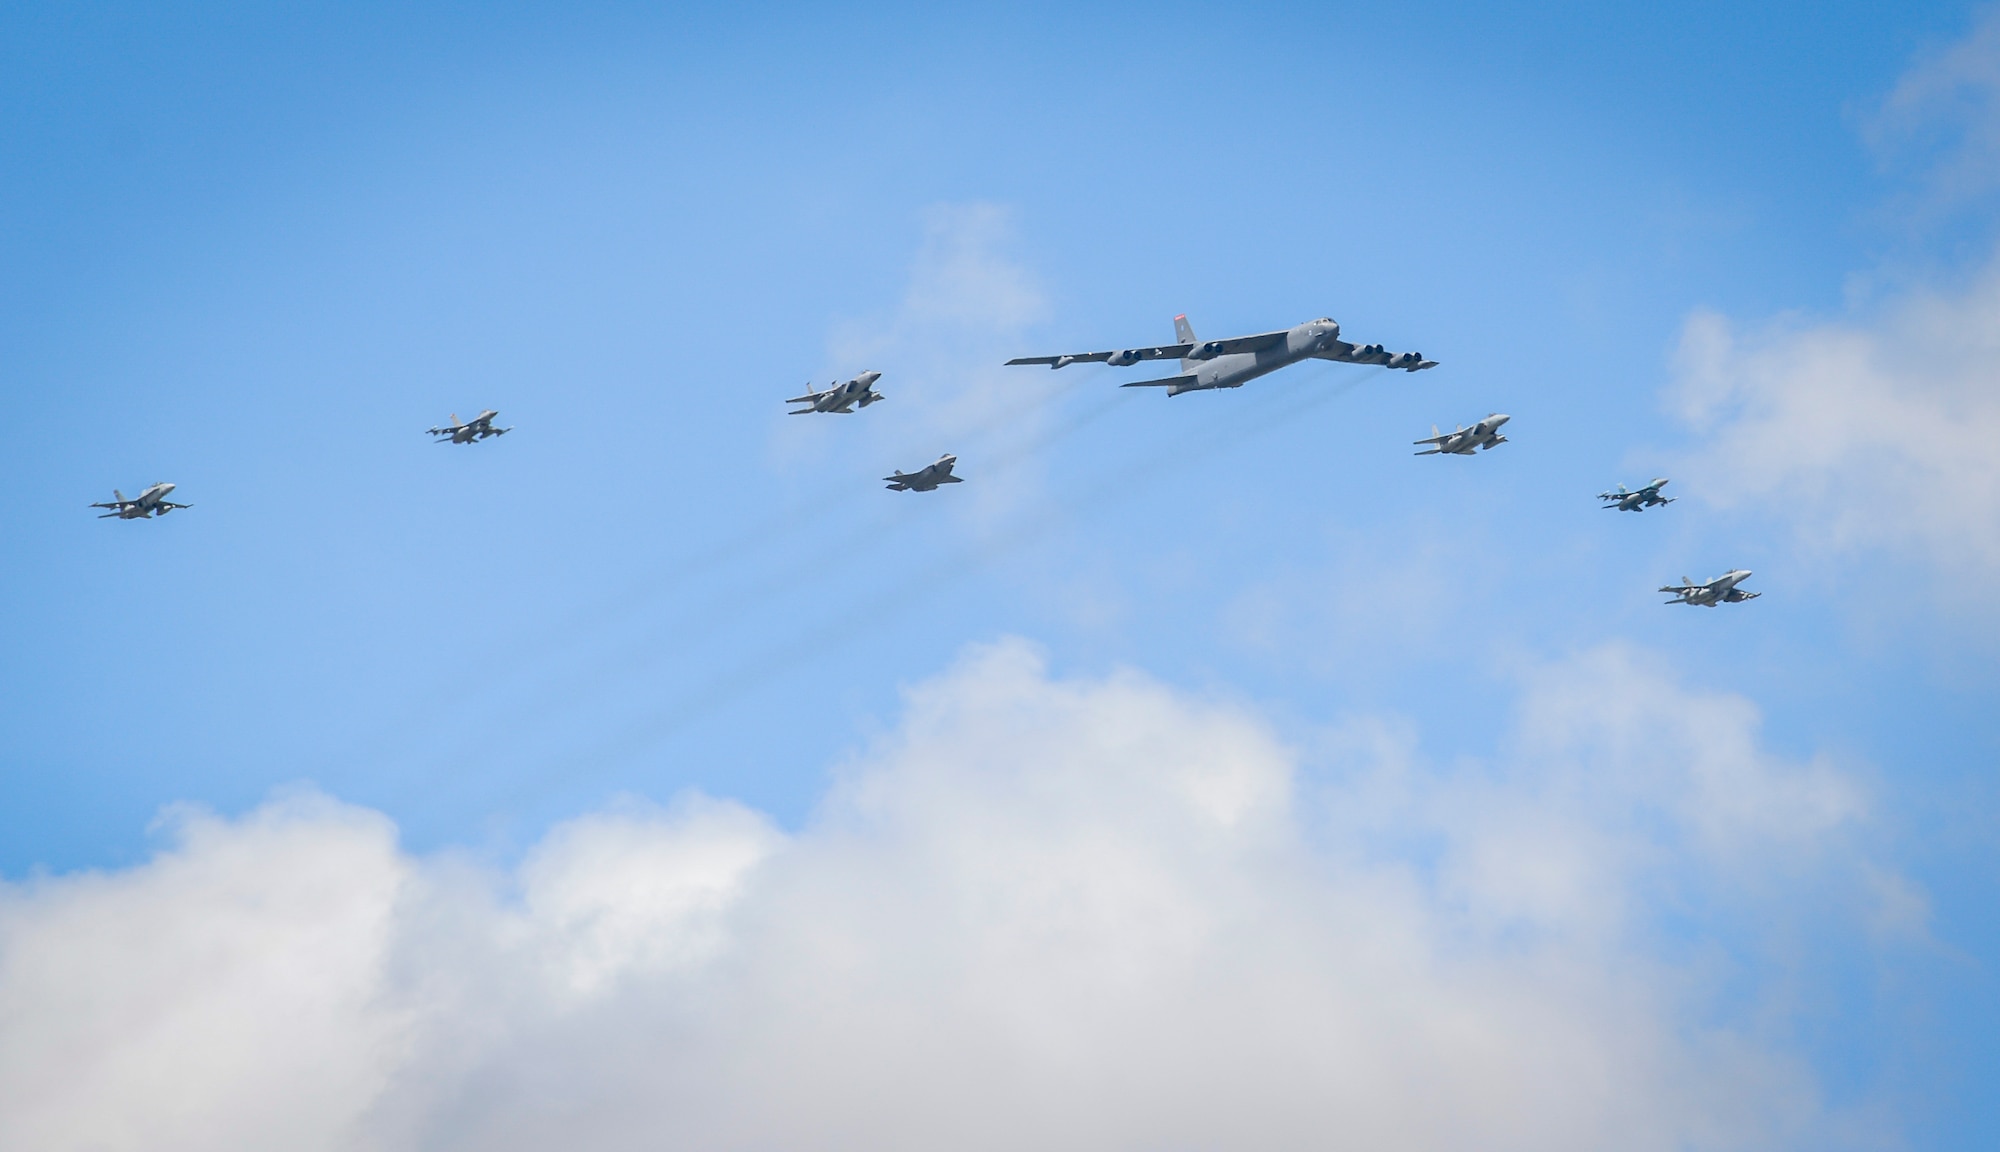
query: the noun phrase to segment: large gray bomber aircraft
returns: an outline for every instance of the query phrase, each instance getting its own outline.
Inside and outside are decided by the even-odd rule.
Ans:
[[[888,489],[898,491],[909,490],[923,492],[933,491],[943,484],[961,483],[963,479],[951,474],[957,458],[953,454],[944,454],[937,461],[913,473],[904,473],[899,469],[890,477],[884,478]]]
[[[1442,434],[1433,426],[1433,437],[1413,442],[1418,445],[1430,444],[1434,446],[1414,455],[1449,454],[1471,455],[1477,450],[1488,450],[1500,443],[1507,442],[1507,438],[1499,434],[1499,429],[1511,419],[1510,415],[1494,413],[1469,428],[1460,427],[1450,434]]]
[[[805,395],[787,400],[787,404],[803,404],[807,406],[788,413],[793,415],[817,412],[843,414],[852,414],[856,406],[863,408],[883,399],[883,395],[872,390],[873,384],[880,379],[882,374],[876,371],[866,371],[846,382],[830,384],[828,389],[820,391],[809,390]]]
[[[192,506],[172,502],[165,499],[176,487],[174,483],[160,482],[146,488],[136,498],[129,500],[123,497],[121,491],[114,489],[114,502],[93,503],[89,506],[112,509],[99,517],[130,519],[163,516],[171,510],[187,508]]]
[[[1611,491],[1600,493],[1598,498],[1607,502],[1603,506],[1606,510],[1635,511],[1643,512],[1647,507],[1672,503],[1675,499],[1663,497],[1659,490],[1671,481],[1666,478],[1655,478],[1639,489],[1629,491],[1622,485]]]
[[[1713,608],[1720,603],[1735,603],[1757,598],[1761,593],[1743,591],[1736,586],[1753,574],[1750,570],[1732,570],[1704,584],[1697,584],[1685,577],[1680,586],[1663,586],[1659,591],[1675,594],[1676,598],[1665,603],[1671,604],[1686,604]]]
[[[497,415],[497,410],[485,410],[471,420],[461,423],[454,413],[448,426],[430,428],[427,433],[439,438],[436,442],[447,442],[463,444],[476,442],[490,436],[503,435],[513,429],[492,427],[492,421]]]
[[[1379,345],[1356,345],[1340,340],[1340,325],[1329,317],[1313,320],[1285,330],[1217,340],[1199,341],[1185,315],[1175,318],[1177,344],[1062,355],[1015,358],[1007,365],[1045,365],[1055,370],[1074,363],[1100,362],[1122,367],[1153,360],[1180,359],[1180,373],[1169,377],[1125,383],[1125,387],[1162,386],[1170,397],[1191,391],[1239,387],[1248,381],[1309,358],[1350,363],[1380,365],[1412,372],[1436,366],[1419,353],[1388,353]]]

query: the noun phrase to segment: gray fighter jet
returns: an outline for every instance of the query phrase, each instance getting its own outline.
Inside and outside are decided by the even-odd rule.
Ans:
[[[1712,607],[1724,602],[1734,603],[1756,598],[1762,593],[1743,591],[1736,586],[1753,574],[1750,570],[1732,570],[1704,584],[1697,584],[1685,577],[1680,586],[1664,586],[1658,591],[1672,593],[1678,598],[1665,602],[1669,604],[1685,604]]]
[[[147,488],[135,498],[130,500],[124,498],[121,491],[114,489],[114,502],[91,503],[91,507],[112,509],[97,518],[119,518],[123,519],[148,518],[156,515],[163,516],[171,510],[191,507],[191,505],[175,503],[164,498],[177,488],[174,483],[160,482]]]
[[[807,406],[787,414],[805,414],[816,412],[852,414],[856,405],[863,408],[883,399],[883,395],[872,390],[872,385],[881,378],[881,372],[866,371],[844,383],[831,383],[828,389],[821,391],[809,391],[806,395],[788,400],[787,404],[804,404]]]
[[[448,426],[430,428],[427,433],[440,438],[437,442],[473,443],[489,436],[498,436],[510,432],[512,428],[494,428],[491,421],[497,416],[497,410],[485,410],[471,420],[461,423],[454,413],[451,418],[453,422]]]
[[[961,483],[963,479],[951,474],[957,458],[953,455],[945,454],[935,462],[914,473],[907,473],[897,470],[891,477],[885,478],[888,489],[899,491],[911,490],[925,492],[934,490],[943,484]]]
[[[1497,431],[1511,419],[1510,415],[1494,413],[1469,428],[1460,427],[1450,434],[1439,433],[1437,427],[1433,426],[1434,437],[1413,442],[1419,445],[1429,444],[1435,447],[1414,454],[1452,454],[1471,455],[1477,450],[1487,450],[1498,444],[1507,442],[1507,438]]]
[[[1356,345],[1340,340],[1340,325],[1328,317],[1310,321],[1286,330],[1204,342],[1197,339],[1185,315],[1175,317],[1177,344],[1065,355],[1015,358],[1008,365],[1046,365],[1055,370],[1074,363],[1099,362],[1122,367],[1153,360],[1179,359],[1180,373],[1171,377],[1125,383],[1125,387],[1165,386],[1169,397],[1196,390],[1234,388],[1263,375],[1309,358],[1360,364],[1380,365],[1412,372],[1436,366],[1418,353],[1388,353],[1379,345]]]
[[[1598,498],[1607,502],[1603,507],[1608,510],[1633,511],[1643,512],[1647,507],[1672,503],[1675,499],[1662,497],[1659,490],[1670,481],[1666,478],[1656,478],[1637,490],[1629,491],[1622,485],[1611,491],[1599,494]]]

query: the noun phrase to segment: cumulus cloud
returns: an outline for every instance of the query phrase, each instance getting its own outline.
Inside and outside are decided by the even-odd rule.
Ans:
[[[1744,329],[1713,313],[1696,313],[1684,327],[1670,402],[1704,441],[1689,469],[1688,487],[1721,507],[1766,505],[1793,521],[1802,543],[1834,555],[1865,549],[1911,549],[1951,574],[1983,582],[2000,573],[2000,454],[2000,380],[1994,368],[2000,348],[2000,265],[1993,265],[1964,290],[1918,293],[1871,319],[1819,322],[1786,319]]]
[[[900,726],[840,770],[816,817],[795,834],[729,802],[688,796],[664,808],[635,802],[558,827],[515,869],[401,852],[385,819],[314,795],[281,799],[237,821],[181,815],[173,847],[129,870],[42,879],[0,890],[0,1146],[38,1149],[1017,1148],[1724,1149],[1835,1146],[1838,1133],[1808,1071],[1755,1009],[1737,1009],[1646,941],[1652,889],[1664,874],[1691,874],[1716,897],[1781,910],[1801,879],[1850,849],[1866,798],[1830,766],[1789,762],[1759,747],[1754,710],[1738,698],[1690,691],[1631,652],[1598,652],[1529,678],[1516,733],[1489,763],[1430,770],[1398,739],[1360,740],[1319,773],[1253,712],[1194,699],[1136,673],[1059,680],[1025,643],[1005,642],[912,691]],[[1746,869],[1776,877],[1769,893],[1737,883]]]

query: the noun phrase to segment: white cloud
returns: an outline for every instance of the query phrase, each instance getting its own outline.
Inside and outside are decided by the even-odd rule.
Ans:
[[[1988,12],[1966,37],[1913,66],[1863,124],[1864,136],[1886,162],[1902,166],[1915,162],[1924,173],[1927,186],[1922,215],[1962,207],[2000,188],[2000,12]]]
[[[1781,914],[1791,893],[1849,851],[1864,798],[1830,767],[1787,763],[1758,747],[1755,712],[1735,697],[1689,691],[1629,652],[1598,652],[1530,678],[1512,746],[1490,763],[1436,773],[1384,738],[1316,784],[1256,715],[1191,698],[1134,673],[1052,680],[1031,648],[1012,641],[974,652],[949,674],[913,690],[900,728],[844,768],[811,825],[788,836],[740,805],[692,797],[663,810],[636,803],[561,826],[509,874],[400,852],[381,817],[312,797],[281,800],[239,821],[182,817],[173,849],[124,872],[44,879],[0,890],[0,1146],[11,1148],[1055,1148],[1689,1149],[1831,1147],[1841,1139],[1806,1070],[1758,1012],[1706,992],[1708,977],[1651,948],[1646,902],[1663,876],[1688,874],[1718,898]],[[1866,889],[1920,902],[1901,882],[1871,869]]]
[[[2000,571],[2000,402],[2000,265],[1994,265],[1963,291],[1917,294],[1872,319],[1843,322],[1778,321],[1746,332],[1711,312],[1691,316],[1683,333],[1671,403],[1705,441],[1688,467],[1688,488],[1719,507],[1760,506],[1791,522],[1808,552],[1832,556],[1863,550],[1908,550],[1954,577],[1985,584]]]

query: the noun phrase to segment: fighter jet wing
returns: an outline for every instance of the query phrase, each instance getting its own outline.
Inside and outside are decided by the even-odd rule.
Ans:
[[[1114,358],[1133,357],[1127,363],[1135,363],[1142,360],[1175,359],[1188,355],[1196,346],[1191,344],[1175,344],[1177,345],[1145,347],[1130,349],[1049,356],[1016,358],[1006,362],[1007,366],[1044,364],[1054,367],[1062,367],[1072,363],[1107,362]]]

